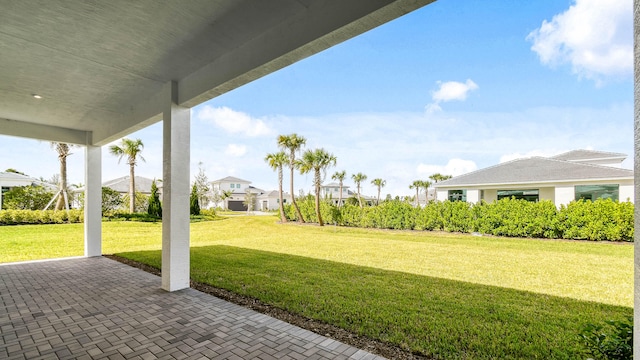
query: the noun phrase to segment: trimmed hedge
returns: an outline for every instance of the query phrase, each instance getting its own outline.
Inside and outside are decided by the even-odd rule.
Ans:
[[[36,210],[0,210],[0,225],[42,224],[80,223],[84,221],[84,211],[75,209],[68,212],[65,210],[48,210],[44,211]]]
[[[525,200],[504,199],[489,204],[484,202],[473,204],[457,201],[431,202],[426,207],[416,208],[411,204],[397,200],[384,202],[377,206],[360,208],[356,205],[347,204],[339,208],[327,202],[321,202],[321,213],[327,224],[334,224],[342,226],[372,228],[406,230],[432,230],[468,233],[474,232],[499,236],[518,237],[575,239],[601,241],[633,241],[633,231],[634,205],[629,202],[615,202],[609,199],[592,201],[574,201],[558,210],[552,201],[529,202]],[[297,201],[305,222],[317,222],[312,195]],[[297,220],[295,212],[291,205],[285,205],[285,214],[289,220]]]

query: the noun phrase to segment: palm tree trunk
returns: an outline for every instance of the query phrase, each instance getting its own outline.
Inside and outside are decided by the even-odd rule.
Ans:
[[[363,206],[360,193],[360,185],[358,182],[357,187],[358,199],[359,205],[362,210]]]
[[[343,185],[342,181],[340,181],[339,186],[339,196],[338,207],[341,207],[342,205],[342,197]]]
[[[416,187],[416,206],[418,209],[419,205],[419,187]]]
[[[291,177],[290,186],[291,195],[292,203],[296,211],[299,221],[303,223],[305,222],[303,218],[300,210],[295,200],[294,187],[294,164],[290,164],[290,173]]]
[[[66,206],[68,209],[68,205],[66,202],[68,198],[64,194],[67,188],[67,169],[66,156],[59,156],[60,162],[60,190],[57,201],[55,209],[58,210],[62,210]]]
[[[379,205],[380,197],[380,193],[381,191],[379,186],[378,188],[377,203],[377,205]]]
[[[319,226],[324,226],[324,224],[320,211],[320,181],[321,183],[320,175],[320,171],[319,169],[315,171],[315,196],[315,205],[316,213],[318,220]]]
[[[134,169],[135,165],[134,164],[130,164],[130,186],[129,193],[130,199],[129,205],[130,209],[130,213],[134,213],[135,211],[135,177],[134,173],[135,173]]]
[[[282,167],[281,165],[278,169],[279,190],[279,210],[281,218],[281,223],[287,222],[287,220],[284,212],[283,203],[283,174]]]

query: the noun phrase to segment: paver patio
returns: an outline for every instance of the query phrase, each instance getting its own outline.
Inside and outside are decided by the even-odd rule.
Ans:
[[[161,290],[159,277],[106,258],[79,258],[26,263],[0,264],[0,359],[298,359],[384,359],[364,351],[192,289],[187,289],[171,293]]]

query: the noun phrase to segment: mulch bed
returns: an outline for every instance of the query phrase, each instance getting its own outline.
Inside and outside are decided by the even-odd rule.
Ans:
[[[422,355],[414,354],[395,345],[372,339],[352,333],[344,329],[316,320],[307,318],[267,304],[257,299],[242,295],[201,283],[190,281],[191,288],[217,297],[224,300],[250,309],[305,329],[326,337],[331,338],[363,350],[391,359],[399,359],[403,360],[416,359],[430,359]],[[103,255],[106,257],[159,276],[161,275],[160,270],[150,266],[128,259],[114,255]]]

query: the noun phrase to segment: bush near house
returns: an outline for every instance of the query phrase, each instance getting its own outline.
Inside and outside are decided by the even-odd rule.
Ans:
[[[512,237],[557,238],[602,241],[633,241],[633,224],[634,205],[629,202],[615,202],[611,200],[575,201],[559,209],[550,201],[531,202],[513,199],[504,199],[491,203],[482,202],[475,204],[459,201],[432,202],[421,208],[417,208],[406,202],[397,200],[386,201],[377,206],[366,207],[362,208],[348,203],[339,208],[327,202],[321,203],[321,213],[327,224],[354,227],[407,230],[429,230],[468,233],[477,232],[491,235]],[[305,197],[298,202],[303,217],[306,222],[317,222],[312,197]],[[291,206],[285,204],[285,213],[289,220],[296,220],[296,215]]]
[[[38,224],[47,224],[76,223],[80,223],[84,221],[84,214],[83,210],[74,210],[65,211],[67,210],[49,210],[43,211],[39,210],[35,211],[31,210],[0,210],[0,225]]]

